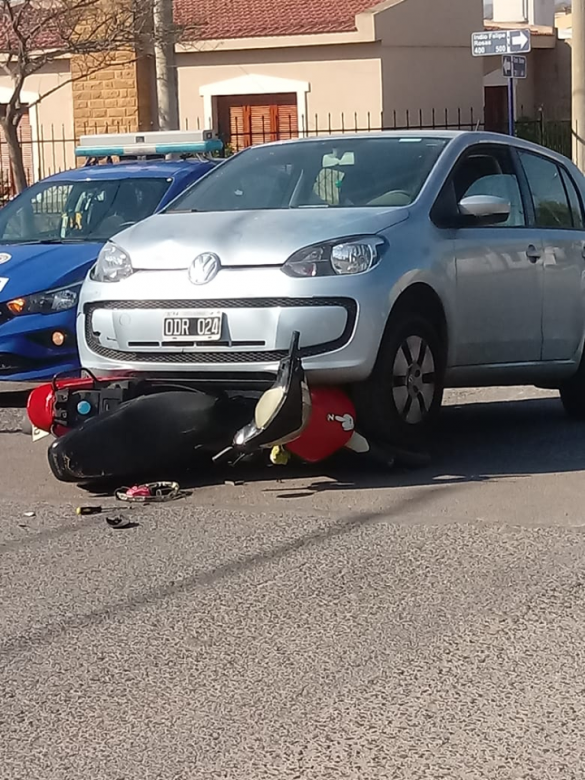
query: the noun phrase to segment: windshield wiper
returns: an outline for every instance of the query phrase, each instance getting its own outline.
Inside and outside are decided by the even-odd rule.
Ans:
[[[85,239],[82,238],[74,238],[68,237],[70,238],[52,238],[40,239],[30,243],[47,244],[75,243],[81,242]]]

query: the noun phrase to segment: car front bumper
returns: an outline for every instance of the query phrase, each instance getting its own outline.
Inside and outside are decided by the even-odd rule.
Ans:
[[[372,371],[389,310],[389,297],[386,285],[381,284],[377,268],[359,276],[292,279],[276,267],[223,269],[213,281],[203,286],[190,285],[185,271],[138,272],[122,282],[105,284],[87,280],[81,293],[77,327],[81,364],[103,376],[128,370],[146,376],[160,375],[208,379],[232,377],[235,382],[274,374],[281,359],[287,354],[292,332],[298,329],[303,364],[311,380],[325,382],[349,382],[364,379]],[[222,312],[221,340],[215,342],[168,343],[163,334],[163,319],[167,312],[186,312],[190,310],[203,314],[213,311]]]
[[[17,317],[9,317],[0,314],[0,381],[33,381],[51,378],[57,373],[74,374],[79,368],[79,364],[75,328],[75,309],[48,315],[24,315]],[[55,346],[52,341],[52,335],[56,332],[64,333],[65,341],[62,346]]]

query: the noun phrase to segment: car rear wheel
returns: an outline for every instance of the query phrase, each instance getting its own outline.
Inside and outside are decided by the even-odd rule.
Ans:
[[[444,383],[444,350],[436,327],[424,317],[398,311],[389,321],[374,370],[368,380],[357,386],[355,394],[358,413],[358,426],[373,439],[383,440],[396,446],[411,449],[423,446],[429,429],[436,417],[441,405]]]

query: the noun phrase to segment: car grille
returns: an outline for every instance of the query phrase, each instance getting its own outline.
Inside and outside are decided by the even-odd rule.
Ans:
[[[86,314],[97,309],[138,310],[195,308],[199,309],[262,308],[289,308],[312,307],[344,307],[348,312],[357,310],[356,303],[353,299],[341,297],[314,297],[312,298],[255,298],[233,299],[173,300],[108,301],[86,304],[84,310]]]
[[[84,307],[85,321],[85,334],[88,347],[96,354],[112,360],[165,364],[225,364],[278,362],[288,355],[288,350],[260,350],[232,351],[229,347],[222,351],[180,352],[141,352],[115,350],[101,345],[94,334],[92,327],[92,315],[95,310],[146,309],[170,309],[193,308],[194,300],[148,300],[144,301],[110,301],[88,304]],[[353,299],[345,298],[252,298],[250,299],[232,299],[200,300],[196,302],[197,308],[227,309],[232,308],[278,308],[341,307],[345,309],[348,315],[344,331],[338,339],[300,349],[301,357],[309,357],[333,351],[342,347],[349,341],[356,323],[357,305]]]

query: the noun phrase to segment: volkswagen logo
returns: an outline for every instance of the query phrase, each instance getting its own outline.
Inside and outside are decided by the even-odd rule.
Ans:
[[[194,258],[190,266],[188,274],[191,282],[197,285],[202,285],[211,281],[216,276],[220,269],[221,265],[219,257],[213,253],[203,253]]]

